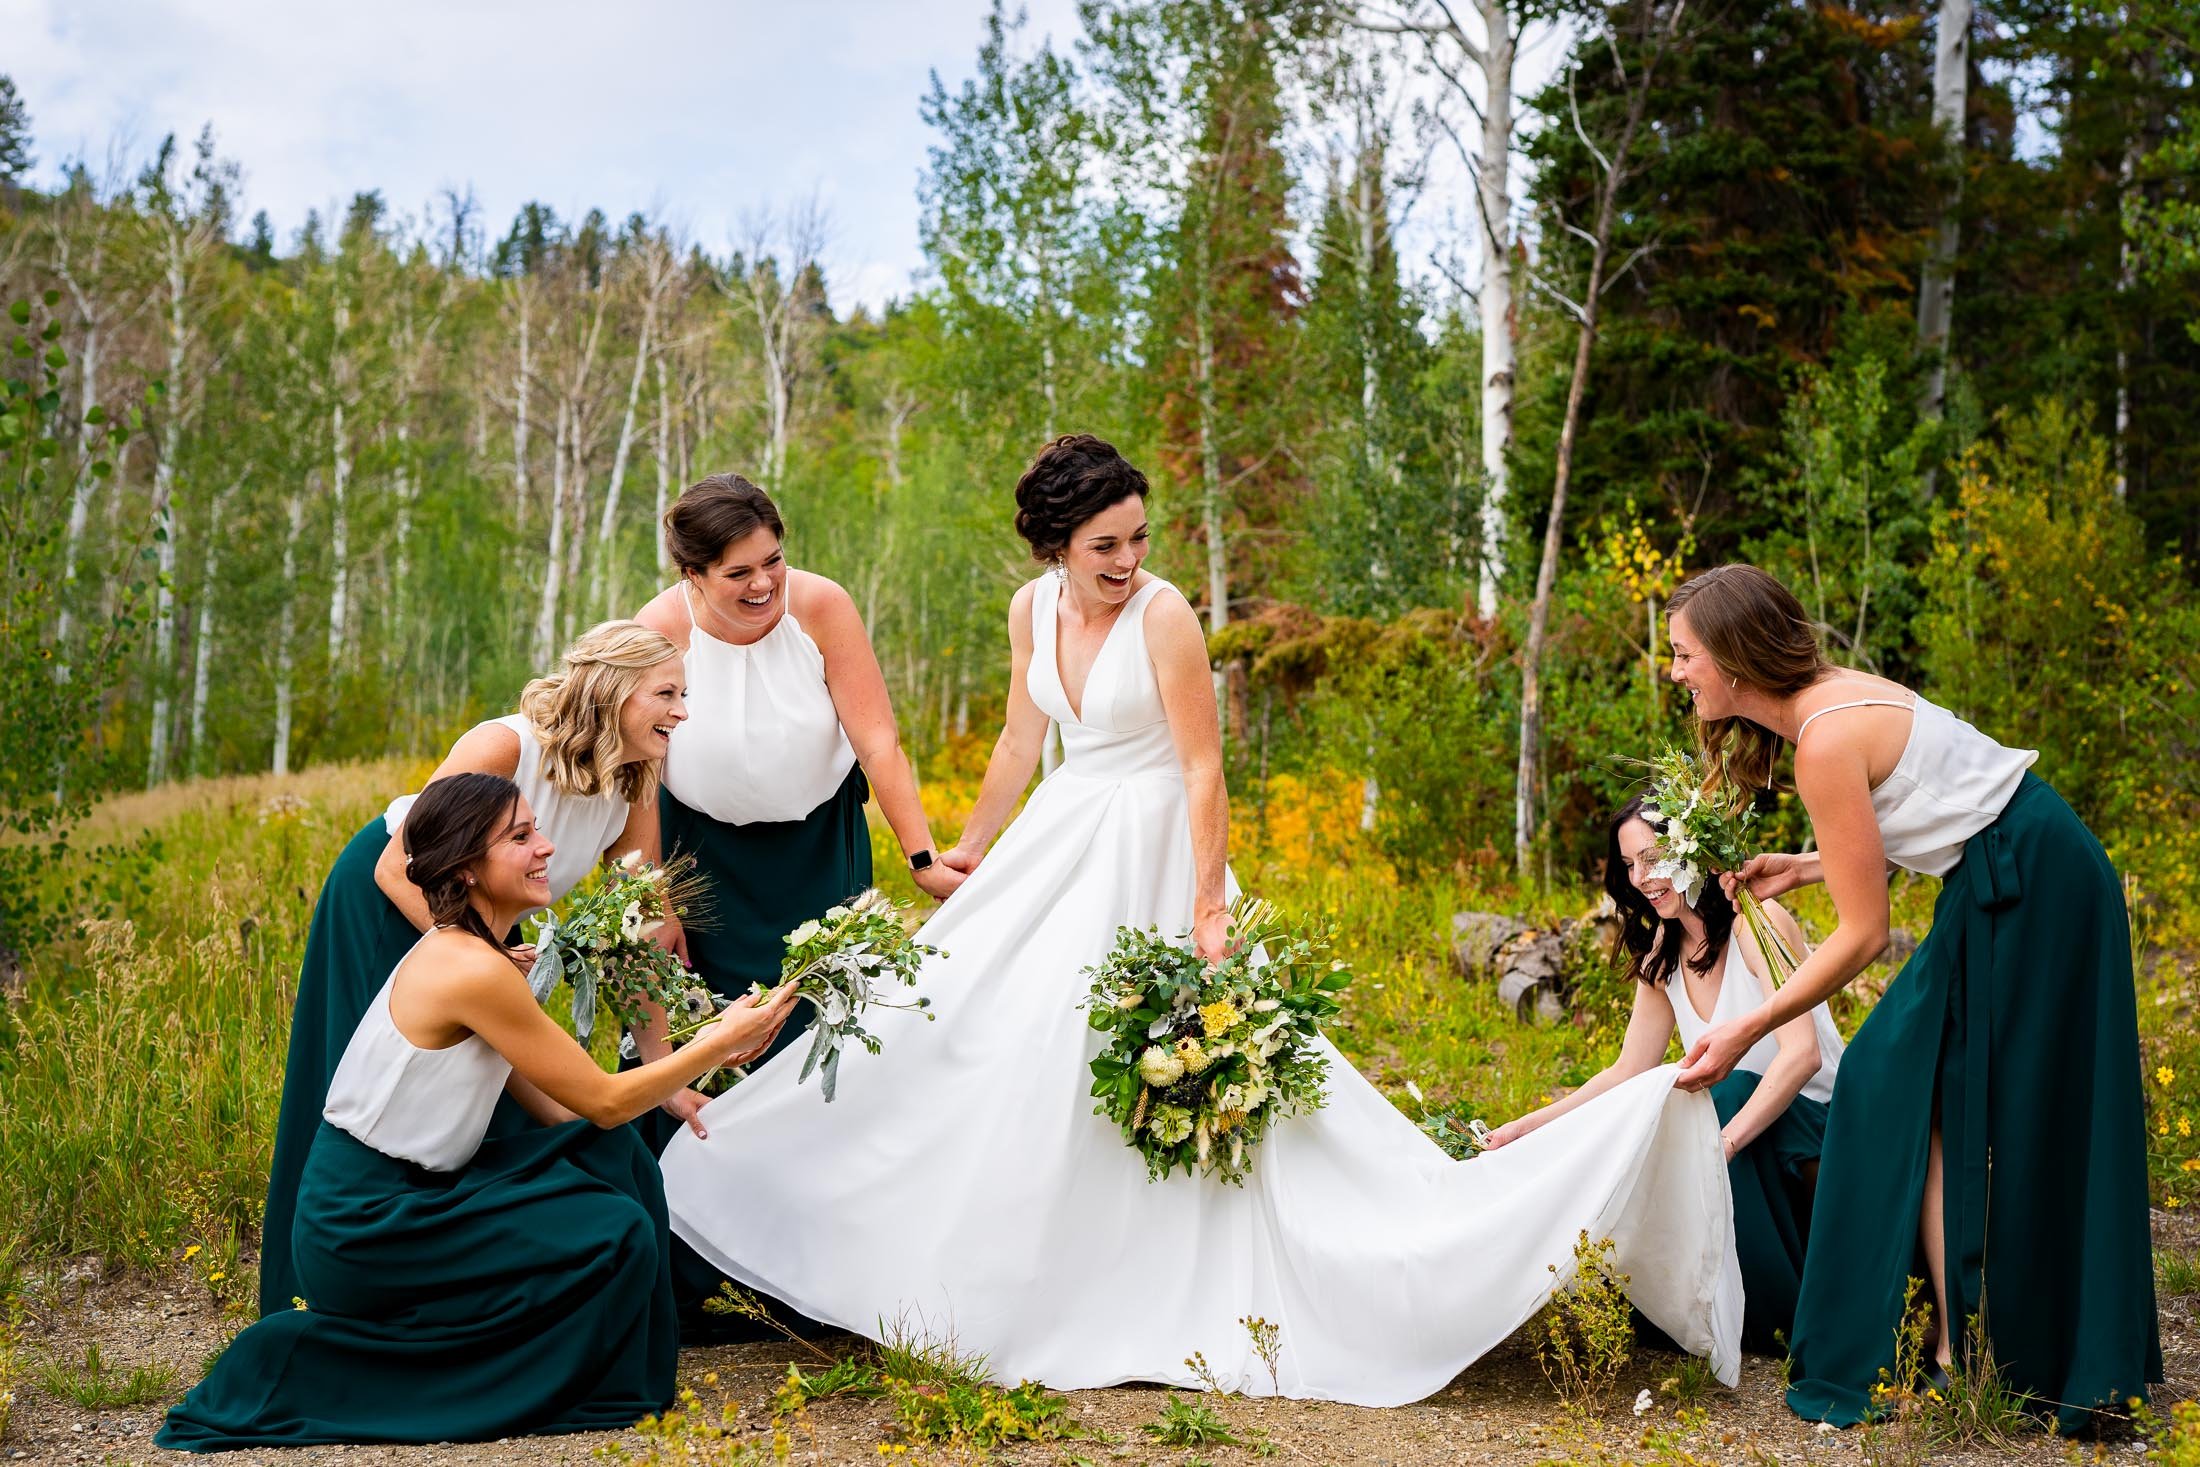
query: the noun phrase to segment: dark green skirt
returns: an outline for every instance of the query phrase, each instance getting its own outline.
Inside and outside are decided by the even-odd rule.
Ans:
[[[729,825],[688,807],[662,787],[658,792],[662,847],[667,856],[682,852],[695,857],[698,874],[710,883],[708,927],[688,931],[689,960],[715,993],[730,998],[779,981],[786,933],[870,887],[874,868],[864,807],[870,791],[860,766],[855,766],[836,793],[799,821]],[[701,1302],[715,1296],[725,1277],[676,1237],[672,1241],[674,1279],[682,1330],[691,1343],[763,1337],[759,1328],[734,1318],[703,1313]],[[659,1108],[633,1122],[653,1154],[660,1154],[680,1124]],[[806,1031],[811,1010],[804,1004],[780,1032],[766,1058],[794,1044]],[[807,1330],[811,1323],[782,1306],[774,1310],[784,1323]]]
[[[2120,1405],[2163,1377],[2151,1263],[2142,1089],[2129,932],[2119,878],[2097,841],[2051,788],[2029,774],[1998,821],[1969,842],[1961,863],[1944,879],[1931,931],[1861,1027],[1846,1053],[1828,1122],[1814,1227],[1797,1306],[1788,1404],[1802,1417],[1849,1425],[1871,1414],[1870,1388],[1892,1361],[1906,1278],[1926,1276],[1916,1250],[1917,1221],[1934,1120],[1944,1139],[1944,1215],[1955,1334],[1966,1348],[1975,1315],[2002,1379],[2074,1431],[2099,1407]]]
[[[1815,1100],[1797,1095],[1774,1122],[1728,1163],[1737,1250],[1745,1297],[1742,1345],[1759,1353],[1779,1353],[1791,1331],[1810,1232],[1815,1164],[1820,1160],[1828,1107]],[[1763,1077],[1737,1069],[1710,1090],[1722,1126],[1731,1121],[1753,1095]]]
[[[319,1130],[330,1081],[357,1024],[387,978],[422,935],[375,884],[374,869],[389,839],[383,817],[377,814],[344,846],[323,885],[310,926],[294,1009],[262,1229],[259,1296],[261,1314],[288,1312],[301,1292],[291,1254],[291,1230],[301,1173]],[[516,1135],[534,1122],[507,1096],[499,1101],[488,1135]]]
[[[479,1441],[517,1435],[623,1428],[671,1403],[678,1347],[664,1243],[668,1235],[661,1179],[633,1131],[575,1122],[489,1142],[458,1172],[434,1172],[391,1158],[324,1123],[302,1171],[291,1254],[308,1307],[271,1313],[239,1334],[206,1378],[171,1411],[156,1440],[160,1446],[195,1451],[319,1443]]]

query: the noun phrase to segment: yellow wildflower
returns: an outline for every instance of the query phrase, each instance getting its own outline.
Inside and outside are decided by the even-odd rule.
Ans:
[[[2188,1158],[2182,1164],[2181,1169],[2187,1172],[2200,1172],[2200,1158]]]
[[[2166,1087],[2174,1083],[2176,1076],[2175,1070],[2167,1066],[2157,1067],[2155,1074],[2156,1082],[2161,1086]]]
[[[202,1244],[192,1243],[185,1248],[182,1256],[184,1261],[188,1261],[202,1251]]]
[[[2177,1123],[2177,1130],[2180,1137],[2191,1137],[2193,1130],[2190,1118],[2181,1116]]]
[[[209,1284],[219,1283],[227,1277],[226,1272],[221,1270],[217,1270],[207,1275],[207,1280]]]

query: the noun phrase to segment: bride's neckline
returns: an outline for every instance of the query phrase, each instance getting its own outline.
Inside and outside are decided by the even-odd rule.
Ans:
[[[1058,582],[1054,590],[1054,605],[1050,631],[1051,653],[1054,664],[1057,685],[1075,721],[1083,725],[1082,698],[1073,698],[1062,670],[1060,629],[1062,604],[1067,598],[1066,586]],[[1131,607],[1159,578],[1150,576],[1147,582],[1133,590],[1117,610],[1085,674],[1083,691],[1089,694],[1094,674],[1098,671],[1121,626],[1128,618]]]

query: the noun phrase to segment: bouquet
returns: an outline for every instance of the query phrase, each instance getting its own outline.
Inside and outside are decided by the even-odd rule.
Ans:
[[[1489,1148],[1491,1132],[1482,1120],[1472,1115],[1470,1106],[1463,1100],[1441,1110],[1433,1109],[1416,1082],[1407,1080],[1404,1088],[1422,1112],[1417,1127],[1455,1160],[1470,1159]]]
[[[913,940],[900,917],[906,907],[873,887],[786,934],[780,986],[792,983],[816,1011],[809,1048],[796,1083],[817,1072],[826,1103],[834,1098],[841,1052],[851,1040],[876,1055],[882,1043],[862,1025],[863,1015],[872,1007],[929,1010],[929,998],[892,1002],[886,983],[914,984],[924,959],[943,956],[941,949]],[[669,1036],[676,1045],[693,1037],[729,1003],[699,986],[680,994]],[[703,1077],[696,1088],[718,1094],[741,1078],[741,1070],[722,1066]],[[752,992],[773,991],[758,983]]]
[[[545,913],[535,933],[536,959],[528,977],[538,1003],[546,1001],[561,979],[572,984],[572,1029],[582,1044],[588,1044],[600,1007],[622,1027],[636,1027],[647,1020],[646,1003],[672,1008],[684,995],[692,979],[677,957],[652,939],[669,917],[687,917],[708,885],[694,874],[693,858],[681,855],[661,865],[648,865],[637,852],[628,852],[599,885],[569,896],[562,914]]]
[[[1652,874],[1671,881],[1693,908],[1708,876],[1737,871],[1759,852],[1752,834],[1759,814],[1745,792],[1706,786],[1692,756],[1669,745],[1650,761],[1651,788],[1644,798],[1644,816],[1659,834],[1659,857]],[[1737,889],[1737,907],[1773,970],[1776,987],[1792,975],[1799,963],[1765,915],[1761,902],[1744,885]]]
[[[1314,1048],[1321,1020],[1335,1015],[1353,976],[1342,962],[1328,960],[1334,929],[1287,921],[1271,902],[1243,899],[1231,912],[1232,953],[1212,967],[1180,941],[1164,940],[1155,929],[1118,928],[1115,945],[1092,974],[1086,1006],[1091,1027],[1110,1037],[1090,1066],[1097,1113],[1119,1124],[1126,1142],[1143,1154],[1151,1181],[1166,1177],[1180,1166],[1241,1186],[1263,1134],[1278,1119],[1318,1109],[1325,1101],[1326,1058]]]

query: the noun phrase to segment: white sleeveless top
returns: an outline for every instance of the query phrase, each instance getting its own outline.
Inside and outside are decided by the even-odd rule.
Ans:
[[[1706,1017],[1697,1013],[1682,972],[1677,969],[1662,987],[1672,1007],[1684,1054],[1711,1027],[1748,1014],[1761,1006],[1769,997],[1764,985],[1742,959],[1739,941],[1728,941],[1714,1013]],[[1820,1068],[1798,1093],[1817,1102],[1831,1104],[1837,1071],[1845,1046],[1823,1001],[1812,1009],[1810,1015],[1818,1041]],[[1779,1052],[1777,1036],[1767,1034],[1738,1061],[1735,1068],[1763,1076]]]
[[[537,826],[556,847],[547,869],[553,902],[561,898],[591,871],[624,827],[631,808],[614,787],[587,798],[564,792],[552,785],[544,773],[541,743],[531,723],[522,715],[514,714],[493,721],[518,735],[519,755],[515,781],[535,815]],[[393,837],[417,796],[408,794],[392,802],[385,813],[385,826]]]
[[[355,1029],[332,1078],[323,1118],[378,1152],[437,1171],[455,1171],[471,1160],[484,1138],[493,1109],[512,1070],[508,1061],[477,1034],[442,1049],[420,1049],[404,1037],[391,1018],[390,1000],[397,969],[392,972]]]
[[[800,821],[836,793],[857,761],[826,686],[824,656],[788,609],[757,642],[742,646],[716,639],[698,625],[689,609],[691,633],[686,658],[689,718],[674,729],[664,769],[664,785],[680,802],[725,824]],[[685,608],[692,593],[683,587],[679,598]]]
[[[1153,598],[1175,588],[1157,577],[1133,593],[1109,629],[1087,675],[1081,708],[1073,710],[1060,677],[1057,643],[1060,580],[1049,573],[1033,581],[1033,653],[1027,669],[1027,688],[1036,706],[1060,726],[1066,758],[1050,778],[1119,779],[1158,775],[1181,779],[1181,767],[1145,640],[1144,617]]]
[[[2038,756],[2035,750],[2007,748],[1945,709],[1917,695],[1910,734],[1896,767],[1870,794],[1887,857],[1901,867],[1924,875],[1944,876],[1957,866],[1968,839],[1995,823]],[[1797,732],[1797,744],[1811,723],[1824,715],[1860,706],[1914,706],[1897,700],[1869,698],[1831,705],[1806,718]]]

